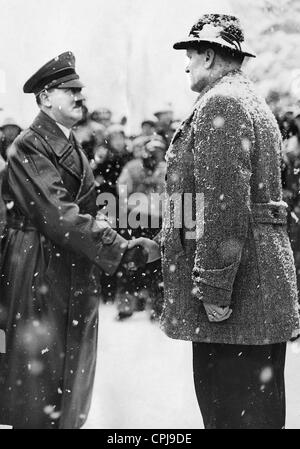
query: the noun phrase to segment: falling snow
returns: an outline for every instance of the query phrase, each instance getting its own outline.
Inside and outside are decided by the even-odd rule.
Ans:
[[[192,377],[192,358],[191,343],[168,338],[161,331],[157,325],[150,323],[145,312],[139,312],[129,321],[125,323],[119,323],[114,320],[115,312],[114,305],[101,305],[100,312],[98,358],[99,362],[97,369],[91,409],[84,428],[135,429],[151,428],[163,429],[198,429],[203,427],[195,395]],[[287,356],[286,376],[287,386],[287,428],[299,429],[300,389],[300,382],[296,381],[300,367],[300,342],[295,342],[288,345]],[[143,347],[147,347],[147,351],[141,351],[141,340]],[[241,415],[245,416],[247,410],[241,410]],[[114,369],[118,360],[118,370]],[[174,326],[178,322],[174,318]],[[141,399],[144,404],[141,408]],[[118,398],[117,404],[114,397]]]

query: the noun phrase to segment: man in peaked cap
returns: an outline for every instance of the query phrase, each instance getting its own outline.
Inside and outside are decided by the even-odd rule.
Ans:
[[[109,226],[105,220],[96,217],[95,182],[89,163],[73,135],[72,126],[82,118],[83,86],[75,70],[75,58],[71,52],[66,52],[46,64],[24,84],[24,93],[35,93],[40,112],[30,127],[17,137],[9,151],[7,172],[4,179],[3,194],[7,207],[7,225],[2,240],[0,290],[0,321],[1,339],[5,331],[6,343],[6,353],[0,355],[0,423],[19,428],[79,428],[85,423],[90,405],[96,360],[98,309],[97,280],[102,269],[112,275],[120,265],[143,266],[147,257],[143,249],[129,249],[128,242]]]
[[[179,194],[192,194],[192,205],[195,227],[190,229],[186,223],[178,231],[178,200],[170,210],[169,220],[164,222],[160,239],[163,250],[162,264],[163,268],[165,305],[162,317],[162,326],[169,337],[192,341],[195,390],[206,429],[228,429],[283,428],[285,424],[284,370],[286,342],[299,333],[299,321],[295,270],[291,248],[286,229],[286,205],[283,201],[280,175],[281,149],[281,137],[275,118],[263,99],[258,96],[252,84],[241,70],[244,57],[255,56],[244,44],[244,35],[238,19],[231,15],[207,14],[202,16],[192,28],[187,38],[175,43],[174,49],[186,49],[188,60],[186,71],[189,75],[191,89],[200,94],[191,114],[176,131],[167,154],[167,174],[166,189],[169,199]],[[139,239],[135,242],[151,249],[153,243]]]

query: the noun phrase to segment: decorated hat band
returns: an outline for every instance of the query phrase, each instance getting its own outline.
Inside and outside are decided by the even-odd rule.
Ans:
[[[192,46],[198,45],[202,42],[214,43],[230,49],[244,55],[244,56],[255,57],[254,53],[248,49],[244,43],[244,34],[239,21],[237,17],[217,14],[210,15],[205,13],[193,26],[188,37],[174,44],[173,48],[178,49],[186,49]]]

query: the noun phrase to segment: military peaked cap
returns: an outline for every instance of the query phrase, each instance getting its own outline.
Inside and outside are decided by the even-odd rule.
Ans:
[[[24,93],[33,93],[37,95],[44,90],[54,88],[80,88],[85,87],[79,79],[79,75],[75,72],[75,58],[72,52],[68,51],[61,54],[44,65],[33,75],[29,79],[24,85],[23,88]]]

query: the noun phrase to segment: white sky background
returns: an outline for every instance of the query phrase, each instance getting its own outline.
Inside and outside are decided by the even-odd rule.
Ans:
[[[109,107],[113,110],[115,119],[119,119],[123,114],[128,116],[131,126],[136,129],[141,120],[152,117],[151,113],[167,102],[171,102],[179,119],[185,115],[191,106],[195,97],[190,91],[184,70],[186,62],[184,51],[176,51],[171,47],[174,42],[186,36],[192,25],[203,12],[233,12],[227,0],[209,0],[209,7],[207,0],[31,0],[0,0],[0,27],[1,31],[0,50],[0,106],[4,109],[0,114],[0,125],[8,117],[12,117],[22,126],[28,126],[36,114],[37,110],[33,95],[23,94],[22,87],[25,81],[43,64],[63,51],[70,50],[75,53],[77,70],[86,86],[87,104],[90,110],[103,106]]]

